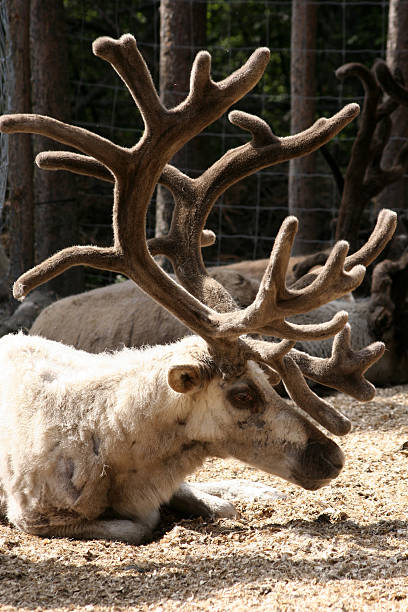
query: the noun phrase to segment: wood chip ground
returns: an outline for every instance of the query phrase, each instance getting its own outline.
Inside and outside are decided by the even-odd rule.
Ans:
[[[330,400],[351,418],[354,424],[353,432],[339,442],[348,456],[344,471],[331,485],[316,492],[308,492],[234,461],[211,460],[191,479],[204,480],[240,477],[266,483],[279,488],[287,496],[268,505],[257,503],[240,504],[240,519],[209,522],[202,520],[182,520],[166,514],[153,542],[139,547],[102,541],[78,541],[66,539],[43,539],[23,534],[5,524],[0,524],[0,610],[153,610],[158,611],[189,610],[234,611],[259,610],[285,611],[289,610],[322,611],[408,610],[408,385],[378,391],[374,401],[363,405],[340,394]]]

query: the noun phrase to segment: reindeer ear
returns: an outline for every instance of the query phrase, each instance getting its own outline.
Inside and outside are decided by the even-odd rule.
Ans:
[[[202,386],[204,381],[205,375],[203,371],[203,368],[198,365],[187,364],[185,365],[174,365],[169,368],[168,373],[168,384],[173,390],[179,393],[190,393],[198,391]]]

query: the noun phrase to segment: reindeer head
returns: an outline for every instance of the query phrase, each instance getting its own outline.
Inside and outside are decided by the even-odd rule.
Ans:
[[[344,462],[343,453],[337,445],[327,437],[303,414],[280,397],[273,387],[277,376],[264,364],[249,360],[240,374],[225,379],[204,343],[195,337],[189,337],[174,345],[173,363],[167,371],[168,383],[175,392],[186,397],[184,418],[177,417],[192,445],[203,444],[211,456],[225,457],[232,456],[251,465],[308,489],[317,489],[339,474]],[[327,410],[332,412],[333,423],[328,426],[339,434],[347,432],[351,423],[327,404]]]
[[[227,438],[221,434],[206,440],[220,455],[223,441],[226,452],[309,488],[317,488],[339,473],[344,459],[338,447],[279,397],[272,387],[282,380],[293,402],[331,432],[340,435],[349,432],[350,422],[308,388],[305,377],[365,400],[373,396],[374,389],[363,377],[365,370],[383,354],[383,345],[378,342],[355,354],[350,347],[347,313],[339,313],[326,323],[314,325],[296,325],[287,321],[285,317],[308,311],[354,290],[363,280],[366,265],[382,250],[395,229],[395,214],[386,210],[380,214],[377,226],[367,244],[355,254],[347,257],[348,243],[337,242],[325,265],[313,279],[299,288],[287,288],[286,276],[291,250],[297,229],[297,219],[287,217],[277,235],[263,279],[252,303],[240,310],[227,290],[206,272],[200,249],[214,241],[214,235],[204,227],[216,199],[231,185],[259,169],[312,152],[332,138],[360,112],[357,104],[350,104],[329,119],[322,118],[302,133],[279,139],[262,119],[237,110],[230,113],[230,122],[251,133],[253,140],[228,152],[194,180],[167,163],[175,152],[250,90],[262,76],[269,58],[268,49],[257,49],[244,66],[217,84],[210,78],[210,55],[200,51],[193,65],[189,96],[175,108],[167,109],[161,104],[146,66],[131,35],[124,35],[118,40],[102,37],[93,43],[94,54],[110,62],[126,84],[143,117],[146,130],[137,144],[128,150],[85,130],[44,116],[11,114],[0,119],[0,129],[5,132],[32,132],[44,135],[82,151],[85,155],[68,152],[45,152],[37,156],[37,165],[47,169],[63,169],[115,182],[113,217],[114,246],[107,248],[80,246],[66,248],[22,275],[14,284],[14,296],[20,300],[33,288],[75,265],[88,265],[126,275],[203,339],[205,349],[193,363],[176,363],[168,370],[168,384],[176,393],[193,394],[198,405],[204,402],[213,410],[212,422],[207,411],[195,412],[191,427],[201,418],[201,432],[228,417],[234,425]],[[146,241],[146,212],[157,181],[171,190],[175,203],[169,235]],[[336,335],[330,359],[316,359],[292,348],[299,339],[322,339]],[[160,253],[171,261],[179,283],[166,274],[152,258]],[[252,335],[275,336],[280,342],[261,341]]]

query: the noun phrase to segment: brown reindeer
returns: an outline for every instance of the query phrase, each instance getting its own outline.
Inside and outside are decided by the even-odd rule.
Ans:
[[[223,190],[254,170],[310,152],[338,133],[358,112],[358,105],[351,104],[329,119],[320,119],[305,132],[279,139],[261,119],[235,110],[229,120],[252,134],[252,141],[228,152],[199,178],[191,179],[167,164],[177,150],[252,88],[261,77],[269,59],[268,49],[257,49],[244,66],[217,84],[210,79],[210,55],[200,51],[192,67],[190,95],[174,109],[163,108],[133,37],[126,34],[119,39],[101,38],[94,42],[94,53],[112,64],[126,84],[143,116],[146,130],[134,148],[123,148],[86,130],[38,115],[6,115],[0,119],[1,131],[39,133],[82,151],[40,153],[40,164],[103,177],[114,175],[113,247],[75,246],[62,250],[22,275],[14,284],[14,296],[21,299],[33,289],[74,265],[86,265],[126,275],[197,334],[170,345],[94,355],[35,336],[9,335],[0,339],[0,504],[10,521],[21,530],[41,535],[118,539],[138,544],[147,539],[157,521],[160,505],[167,502],[224,515],[231,511],[182,481],[208,457],[229,455],[309,489],[317,489],[338,475],[345,460],[339,447],[300,412],[281,399],[272,387],[282,381],[296,404],[330,432],[340,435],[349,432],[350,421],[313,393],[306,384],[305,377],[366,400],[372,397],[375,389],[364,378],[364,371],[383,354],[384,346],[379,342],[357,352],[351,350],[346,312],[337,313],[328,323],[297,326],[287,321],[286,317],[311,310],[354,289],[362,280],[366,269],[360,263],[370,261],[383,247],[395,229],[395,214],[384,210],[368,243],[357,253],[347,257],[348,243],[339,242],[314,282],[298,290],[286,287],[285,276],[298,221],[291,216],[282,223],[256,297],[246,308],[239,309],[228,292],[206,273],[200,247],[214,238],[203,228],[213,203]],[[155,186],[160,177],[175,195],[174,215],[168,236],[147,241],[145,233],[146,212]],[[330,358],[318,360],[292,348],[298,339],[319,339],[336,335]],[[178,283],[164,272],[152,258],[162,253],[172,261]],[[258,340],[248,334],[271,334],[282,339],[277,343]],[[103,513],[110,508],[115,518]]]
[[[138,347],[169,343],[191,334],[189,328],[167,310],[138,287],[131,280],[126,280],[55,301],[44,309],[35,320],[29,333],[60,342],[88,352],[95,353],[127,347]],[[219,270],[209,270],[209,274],[225,287],[239,306],[244,307],[252,303],[259,288],[259,281],[235,271],[227,269]]]
[[[126,347],[138,347],[172,342],[191,334],[190,330],[163,307],[142,291],[131,281],[124,281],[58,300],[44,309],[34,322],[29,333],[60,342],[94,353]],[[353,338],[353,349],[359,349],[376,341],[384,341],[386,349],[385,355],[367,370],[366,378],[377,386],[401,384],[408,382],[407,322],[408,312],[407,291],[408,257],[406,252],[396,260],[384,260],[374,266],[369,296],[364,297],[349,295],[326,304],[306,314],[295,315],[291,320],[300,324],[320,323],[326,321],[342,310],[347,310]],[[258,280],[221,266],[221,270],[209,270],[228,290],[241,307],[249,305],[253,300],[259,287]],[[329,357],[333,341],[329,338],[321,341],[299,341],[295,347],[317,357]]]

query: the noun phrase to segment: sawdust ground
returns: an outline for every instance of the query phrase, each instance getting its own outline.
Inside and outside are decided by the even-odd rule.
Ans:
[[[211,460],[192,478],[199,480],[240,477],[265,482],[278,488],[288,496],[269,505],[254,503],[240,504],[241,519],[210,522],[202,520],[181,520],[173,515],[165,515],[154,542],[140,547],[102,541],[78,541],[66,539],[43,539],[22,534],[5,524],[0,524],[0,610],[209,610],[213,612],[228,610],[357,610],[408,610],[408,418],[407,407],[408,385],[378,391],[375,401],[362,405],[340,394],[331,400],[353,419],[354,431],[340,442],[347,456],[347,464],[340,477],[329,486],[316,492],[307,492],[234,461]]]

